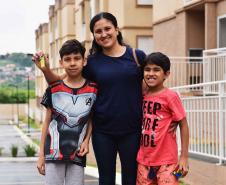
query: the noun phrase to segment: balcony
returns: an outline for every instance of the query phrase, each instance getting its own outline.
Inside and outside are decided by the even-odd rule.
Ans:
[[[171,63],[171,74],[169,78],[166,82],[167,86],[170,87],[182,86],[187,85],[217,81],[226,80],[226,48],[220,48],[216,49],[208,50],[203,51],[203,57],[170,57]]]
[[[201,0],[183,0],[185,6],[189,4],[191,4],[199,1]]]

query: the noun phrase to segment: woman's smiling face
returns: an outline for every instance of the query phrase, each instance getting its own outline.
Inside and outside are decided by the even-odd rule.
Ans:
[[[101,19],[95,23],[93,31],[93,33],[96,43],[104,49],[108,49],[113,47],[118,41],[117,38],[118,32],[118,28],[115,27],[112,23],[112,22],[104,18]]]

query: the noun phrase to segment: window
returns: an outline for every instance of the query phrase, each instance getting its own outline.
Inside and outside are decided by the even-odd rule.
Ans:
[[[153,42],[153,38],[150,36],[137,36],[137,48],[141,49],[142,50],[147,54],[151,53],[152,51],[153,53],[154,46]]]
[[[189,76],[189,84],[193,84],[202,83],[203,81],[203,76],[202,78],[203,72],[203,62],[202,58],[203,54],[203,49],[201,48],[189,48],[189,57],[192,57],[189,60],[188,66]],[[193,90],[197,90],[201,88],[199,87],[194,87],[189,89]]]
[[[218,20],[218,46],[219,48],[226,47],[226,15],[219,17]]]
[[[137,4],[140,5],[152,5],[153,4],[153,0],[137,0]]]
[[[84,2],[81,6],[81,12],[82,10],[81,15],[81,20],[82,24],[85,24],[86,23],[85,18],[85,7]]]
[[[100,4],[99,0],[90,0],[91,15],[91,20],[92,18],[93,17],[98,13],[100,8]]]
[[[203,48],[189,48],[189,57],[202,57],[203,55]],[[194,59],[190,59],[190,62],[194,61],[192,60]]]

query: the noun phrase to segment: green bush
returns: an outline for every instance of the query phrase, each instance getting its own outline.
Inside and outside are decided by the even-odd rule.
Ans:
[[[11,153],[12,157],[17,157],[18,151],[18,147],[16,145],[12,145],[11,148]]]
[[[18,103],[27,103],[28,92],[27,89],[18,89],[18,93],[17,95],[16,89],[15,87],[1,86],[0,87],[0,103],[17,103],[18,100]],[[35,91],[34,89],[30,89],[29,92],[29,97],[32,98],[30,99],[35,98]]]
[[[34,157],[36,153],[36,150],[34,146],[32,145],[26,145],[24,148],[24,150],[26,154],[27,157]]]

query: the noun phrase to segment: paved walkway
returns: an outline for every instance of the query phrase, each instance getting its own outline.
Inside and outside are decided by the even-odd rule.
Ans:
[[[226,185],[226,165],[222,165],[222,166],[217,165],[217,161],[212,160],[208,159],[204,159],[203,157],[198,159],[190,158],[189,161],[190,167],[189,174],[183,179],[182,179],[186,184],[193,185]]]
[[[12,145],[14,145],[18,146],[18,156],[20,157],[24,157],[25,155],[23,148],[24,148],[27,143],[21,138],[21,136],[14,127],[13,125],[1,124],[0,127],[0,146],[2,149],[2,157],[6,157],[11,156],[11,149]]]

